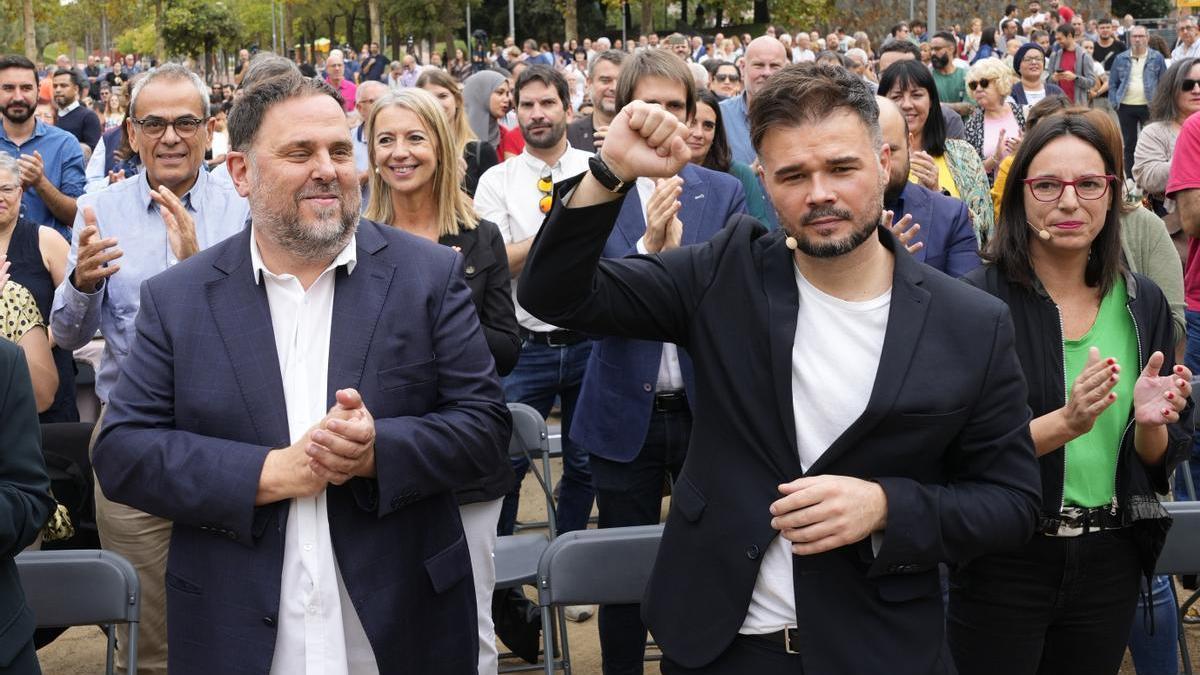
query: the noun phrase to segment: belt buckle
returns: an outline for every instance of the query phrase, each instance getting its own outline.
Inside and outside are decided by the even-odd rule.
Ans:
[[[558,331],[551,331],[546,334],[546,342],[547,346],[558,348],[569,346],[566,342],[557,342],[555,339],[555,333]]]
[[[799,655],[800,652],[793,650],[791,644],[791,632],[796,629],[783,628],[784,638],[785,653],[792,655]]]

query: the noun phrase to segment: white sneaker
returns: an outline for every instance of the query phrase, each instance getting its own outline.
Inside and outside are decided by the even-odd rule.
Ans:
[[[594,615],[594,606],[590,605],[575,605],[573,606],[567,606],[563,608],[564,615],[567,620],[578,623],[586,621]]]

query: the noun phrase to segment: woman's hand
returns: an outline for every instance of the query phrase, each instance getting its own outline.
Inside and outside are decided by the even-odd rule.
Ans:
[[[1088,357],[1083,371],[1075,378],[1070,396],[1066,405],[1062,410],[1066,424],[1073,438],[1081,436],[1091,430],[1096,420],[1116,399],[1116,394],[1112,391],[1119,380],[1120,367],[1114,358],[1101,359],[1099,351],[1095,346],[1089,349]]]
[[[910,172],[917,178],[917,182],[922,186],[930,190],[938,191],[939,187],[938,180],[939,171],[933,159],[928,153],[919,150],[910,152]]]
[[[1162,352],[1156,352],[1150,358],[1134,385],[1133,402],[1134,419],[1137,424],[1148,426],[1171,424],[1177,422],[1191,392],[1191,371],[1183,365],[1176,365],[1172,374],[1164,376],[1159,375],[1164,359]]]

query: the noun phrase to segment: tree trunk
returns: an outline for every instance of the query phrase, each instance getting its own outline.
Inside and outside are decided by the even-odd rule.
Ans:
[[[680,19],[683,24],[688,24],[688,0],[681,0],[681,14]]]
[[[325,16],[328,30],[328,37],[333,43],[337,43],[337,35],[336,31],[337,25],[338,15],[331,13]],[[348,32],[347,41],[351,39]]]
[[[164,15],[165,9],[164,4],[164,0],[155,0],[155,27],[156,31],[155,52],[156,58],[159,63],[164,62],[166,57],[166,49],[165,40],[163,36],[164,21],[165,19]]]
[[[767,0],[754,0],[754,6],[753,23],[766,23],[770,22],[770,12]]]
[[[374,43],[381,43],[381,24],[379,0],[368,0],[368,11],[370,27],[370,41]]]
[[[721,4],[717,4],[714,17],[715,19],[715,26],[718,30],[722,27],[723,21],[723,17],[724,9]]]
[[[653,31],[653,17],[654,11],[653,0],[641,0],[641,21],[640,34],[647,35]]]
[[[24,51],[27,58],[36,63],[39,59],[36,38],[36,28],[33,4],[33,0],[24,0],[23,5],[24,37],[25,46]]]
[[[564,43],[574,39],[578,40],[578,11],[577,0],[563,0],[564,28]]]
[[[293,18],[292,7],[290,3],[285,1],[283,4],[283,16],[281,33],[282,35],[284,54],[289,53],[295,47],[293,28]]]

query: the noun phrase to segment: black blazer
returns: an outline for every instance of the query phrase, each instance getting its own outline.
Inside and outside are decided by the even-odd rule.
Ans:
[[[874,673],[925,675],[955,672],[944,644],[944,620],[937,562],[962,560],[1024,543],[1034,531],[1040,493],[1022,374],[1014,351],[1012,322],[1002,302],[907,257],[892,235],[882,228],[878,237],[895,255],[892,297],[880,368],[865,411],[806,473],[856,476],[877,481],[886,493],[889,515],[877,557],[868,539],[821,555],[793,557],[800,650],[807,675]],[[737,215],[711,241],[658,255],[599,260],[621,202],[568,210],[558,200],[535,241],[518,285],[519,302],[542,319],[570,329],[676,343],[692,356],[696,381],[692,440],[673,498],[656,564],[643,605],[643,618],[668,658],[693,669],[711,663],[732,643],[744,620],[763,554],[776,535],[769,511],[779,484],[801,476],[791,392],[792,353],[799,302],[792,255],[780,230],[769,234],[752,218]],[[564,194],[575,179],[559,185]]]
[[[26,605],[13,557],[34,541],[55,505],[49,491],[50,486],[41,452],[41,440],[38,418],[28,367],[19,346],[0,338],[0,671],[4,671],[32,640],[35,626],[34,616]]]
[[[463,272],[489,349],[495,361],[498,375],[507,375],[516,365],[520,347],[511,289],[511,280],[503,238],[495,224],[486,220],[480,220],[475,229],[460,228],[458,235],[440,237],[439,243],[459,250],[463,258]],[[500,449],[505,459],[496,465],[490,475],[454,492],[459,505],[495,500],[508,493],[516,481],[505,447]]]

